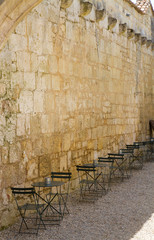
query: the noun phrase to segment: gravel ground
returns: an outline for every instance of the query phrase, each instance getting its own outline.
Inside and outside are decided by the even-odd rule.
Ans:
[[[0,232],[0,240],[22,240],[20,239],[28,240],[32,239],[41,240],[113,240],[154,240],[154,162],[145,163],[143,170],[134,170],[131,178],[112,187],[112,191],[100,198],[95,203],[81,202],[78,201],[78,193],[70,194],[70,197],[68,205],[70,210],[70,214],[65,216],[60,226],[48,226],[46,230],[40,230],[38,236],[32,235],[17,235],[15,231],[19,225],[17,224],[6,230]]]

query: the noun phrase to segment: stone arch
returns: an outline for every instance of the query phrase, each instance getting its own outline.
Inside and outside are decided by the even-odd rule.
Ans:
[[[0,3],[0,37],[1,35],[0,42],[0,51],[2,50],[9,36],[14,29],[17,25],[28,12],[29,12],[37,5],[44,0],[1,0]]]

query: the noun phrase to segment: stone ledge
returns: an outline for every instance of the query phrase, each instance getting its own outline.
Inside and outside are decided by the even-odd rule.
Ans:
[[[141,40],[141,33],[135,33],[135,42],[137,42]]]
[[[98,9],[95,11],[96,15],[96,21],[98,22],[104,19],[106,15],[106,10],[105,9],[99,10]]]
[[[90,2],[85,2],[82,0],[80,2],[80,16],[83,16],[81,17],[86,16],[89,14],[90,14],[90,13],[92,10],[93,4]]]
[[[117,19],[110,16],[109,18],[108,16],[108,29],[110,30],[114,28],[117,22]]]
[[[127,23],[123,23],[125,24],[119,24],[119,34],[124,34],[126,32],[127,28]]]
[[[141,45],[145,45],[147,42],[147,38],[143,36],[141,38]]]
[[[74,0],[61,0],[61,8],[67,9],[66,8],[70,7],[73,1]]]
[[[127,29],[127,38],[130,39],[134,37],[135,35],[135,31],[132,29]]]

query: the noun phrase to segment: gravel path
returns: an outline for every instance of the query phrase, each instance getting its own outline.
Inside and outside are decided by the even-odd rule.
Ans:
[[[87,203],[78,202],[75,194],[71,194],[69,202],[70,215],[65,216],[60,226],[48,226],[46,230],[40,230],[38,236],[26,235],[15,235],[14,228],[18,227],[15,225],[4,231],[0,232],[0,240],[28,240],[32,239],[41,240],[109,240],[154,240],[154,163],[150,162],[145,164],[143,169],[134,171],[130,179],[124,181],[124,182],[112,187],[112,190],[106,195],[100,198],[94,203]]]

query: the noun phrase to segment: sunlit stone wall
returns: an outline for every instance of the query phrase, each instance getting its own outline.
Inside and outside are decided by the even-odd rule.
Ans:
[[[10,189],[11,186],[29,186],[34,182],[50,175],[51,170],[70,170],[73,174],[72,188],[77,186],[75,165],[95,159],[99,156],[105,156],[109,151],[118,152],[118,149],[134,141],[148,138],[149,134],[148,122],[154,115],[153,101],[154,85],[152,78],[152,49],[150,44],[151,34],[150,15],[144,15],[135,10],[127,1],[110,1],[114,4],[109,5],[108,1],[92,1],[93,5],[88,5],[86,9],[81,8],[81,2],[77,0],[73,1],[70,7],[65,8],[65,3],[62,8],[59,0],[45,0],[34,8],[18,25],[10,36],[4,48],[0,53],[0,214],[0,226],[4,227],[14,222],[16,218],[16,210]],[[101,10],[105,9],[101,14],[96,16],[96,9]],[[138,32],[142,35],[134,35]]]

